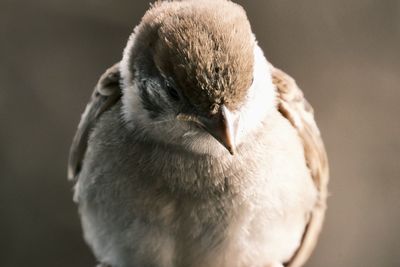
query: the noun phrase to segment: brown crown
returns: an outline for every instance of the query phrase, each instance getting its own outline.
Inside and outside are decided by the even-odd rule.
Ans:
[[[244,10],[239,6],[229,1],[223,0],[188,0],[190,1],[158,2],[146,13],[136,31],[136,40],[151,47],[154,61],[159,70],[167,76],[171,77],[191,103],[200,111],[209,113],[217,110],[219,104],[224,104],[231,110],[237,110],[244,101],[246,93],[252,82],[253,68],[254,61],[253,54],[254,39],[252,35],[251,28]]]

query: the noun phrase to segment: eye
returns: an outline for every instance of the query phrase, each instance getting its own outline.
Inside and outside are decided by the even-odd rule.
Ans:
[[[178,93],[174,87],[168,82],[166,82],[166,89],[168,94],[173,100],[178,101],[180,100],[180,97]]]

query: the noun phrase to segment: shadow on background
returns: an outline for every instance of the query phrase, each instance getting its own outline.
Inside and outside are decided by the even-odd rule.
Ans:
[[[350,266],[355,267],[400,267],[400,119],[400,0],[339,0],[301,1],[275,0],[242,2],[252,22],[255,33],[269,60],[295,77],[313,106],[329,153],[331,166],[330,200],[327,221],[317,249],[307,266],[324,267]],[[68,149],[82,111],[100,74],[120,58],[129,34],[149,5],[146,1],[44,0],[38,1],[2,0],[0,5],[0,263],[2,267],[38,266],[77,267],[94,266],[95,262],[83,241],[76,209],[71,199],[71,184],[66,181],[66,165]]]

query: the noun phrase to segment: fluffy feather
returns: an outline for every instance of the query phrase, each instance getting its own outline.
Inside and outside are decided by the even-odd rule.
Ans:
[[[214,266],[244,267],[301,266],[308,257],[318,236],[325,211],[328,176],[326,154],[309,105],[295,83],[289,76],[269,65],[251,32],[243,10],[229,1],[190,1],[158,2],[146,15],[129,40],[119,67],[115,66],[102,76],[83,115],[71,148],[68,176],[77,178],[75,189],[75,198],[79,205],[85,238],[99,260],[115,267],[147,266],[168,267],[186,266],[199,267]],[[164,75],[175,77],[188,101],[206,114],[210,109],[210,104],[229,104],[235,116],[240,116],[239,130],[237,136],[237,153],[233,157],[210,135],[188,123],[177,121],[174,115],[179,106],[171,102],[163,89]],[[200,49],[202,40],[208,45],[215,44],[214,39],[201,35],[201,30],[185,37],[193,39],[199,50],[187,49],[186,38],[179,37],[185,27],[194,23],[194,17],[208,22],[202,25],[212,32],[209,36],[220,37],[221,55],[218,49],[204,51]],[[240,33],[245,33],[244,46],[239,50],[235,32],[229,27],[230,23],[238,24]],[[181,74],[163,64],[169,60],[177,65],[186,65],[190,71]],[[214,79],[215,65],[210,63],[214,52],[222,70],[228,70],[226,76],[220,74]],[[185,23],[165,18],[179,14]],[[143,94],[154,105],[146,108]],[[189,52],[195,54],[190,59],[181,55]],[[158,43],[160,36],[169,40]],[[171,27],[178,24],[176,33]],[[117,85],[120,76],[122,89]]]

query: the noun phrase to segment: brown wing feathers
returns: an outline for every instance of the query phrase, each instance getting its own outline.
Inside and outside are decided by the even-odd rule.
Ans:
[[[85,154],[90,133],[98,117],[118,101],[121,96],[121,90],[119,84],[120,77],[118,64],[116,64],[108,69],[100,78],[92,94],[90,102],[87,105],[80,122],[72,143],[69,156],[68,171],[68,179],[72,180],[76,178],[82,166],[82,162]]]
[[[289,120],[292,125],[296,128],[303,143],[306,162],[311,174],[314,183],[319,193],[318,200],[310,217],[309,222],[305,230],[301,244],[299,248],[291,260],[284,266],[291,267],[298,267],[303,265],[310,255],[315,246],[317,238],[320,232],[324,218],[326,208],[327,186],[329,177],[327,157],[323,143],[317,126],[314,120],[313,111],[311,106],[304,97],[302,92],[293,79],[289,75],[278,69],[271,66],[273,81],[277,89],[278,97],[278,108],[282,115]]]

